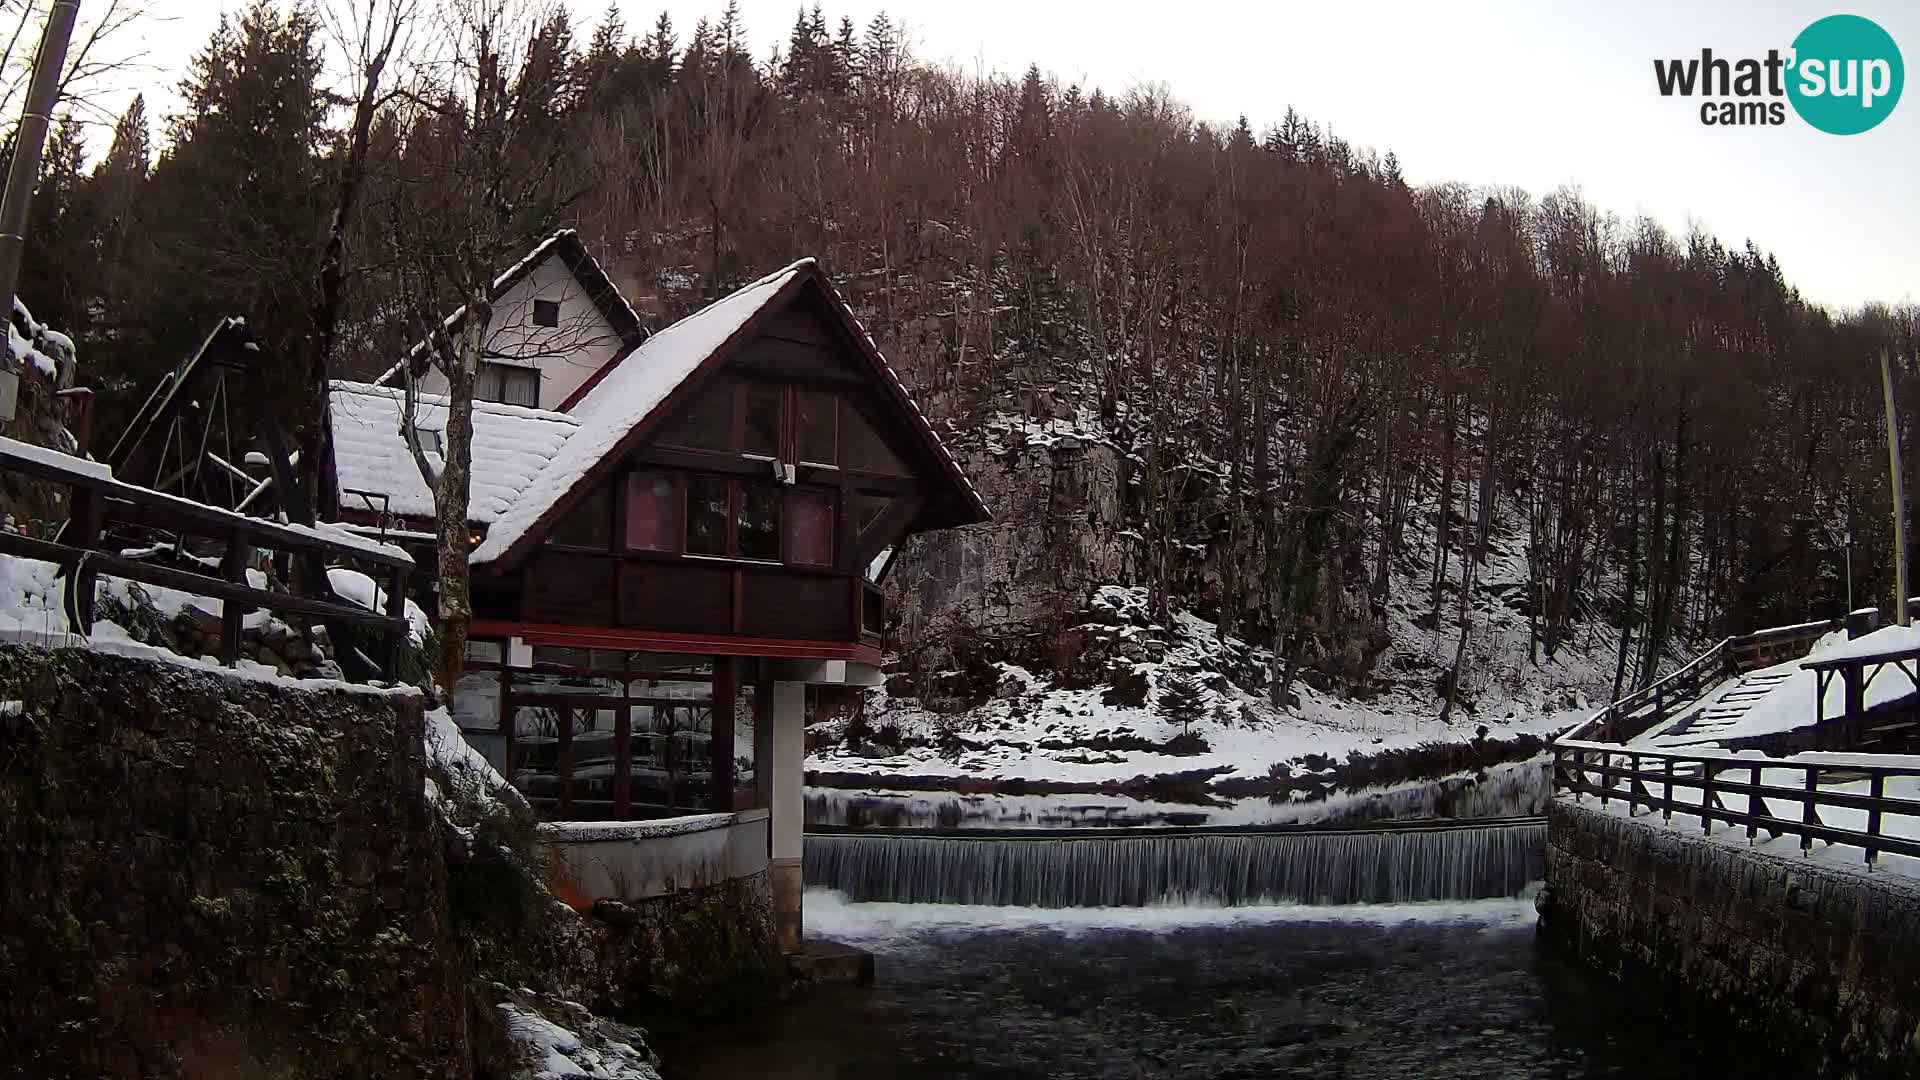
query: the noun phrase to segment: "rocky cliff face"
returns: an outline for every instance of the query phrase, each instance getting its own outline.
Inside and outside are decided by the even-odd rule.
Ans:
[[[995,516],[987,525],[924,535],[903,552],[889,583],[902,642],[918,644],[949,634],[1025,637],[1044,632],[1084,609],[1095,587],[1125,578],[1128,560],[1119,452],[1108,444],[1071,438],[975,448],[959,454],[961,465]]]

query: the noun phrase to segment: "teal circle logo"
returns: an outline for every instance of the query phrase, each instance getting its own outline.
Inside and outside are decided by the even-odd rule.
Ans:
[[[1795,111],[1810,125],[1829,134],[1850,135],[1872,130],[1890,114],[1900,98],[1905,80],[1901,53],[1891,36],[1872,20],[1857,15],[1835,15],[1822,18],[1806,27],[1793,42],[1794,57],[1787,92]]]

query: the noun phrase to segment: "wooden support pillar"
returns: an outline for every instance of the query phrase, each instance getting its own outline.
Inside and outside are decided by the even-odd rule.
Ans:
[[[754,742],[755,782],[754,807],[770,808],[772,804],[773,737],[772,704],[773,684],[764,662],[756,676],[754,702]]]
[[[1847,722],[1857,722],[1865,712],[1864,693],[1865,678],[1864,665],[1856,665],[1841,669],[1845,688],[1845,718]]]
[[[61,538],[75,547],[89,551],[98,550],[105,521],[105,498],[90,487],[74,487],[69,507],[68,533]],[[72,600],[67,606],[73,631],[84,635],[90,634],[94,618],[95,586],[97,578],[84,555],[73,569],[69,584]]]
[[[515,781],[516,765],[514,758],[516,726],[515,711],[511,703],[512,691],[512,676],[507,644],[503,643],[501,650],[501,669],[498,673],[498,733],[503,737],[504,757],[503,776],[509,784],[518,787]]]
[[[220,659],[223,664],[230,667],[236,666],[240,655],[245,617],[252,609],[229,598],[222,603]],[[253,549],[244,537],[236,534],[229,537],[220,567],[221,575],[225,580],[246,585],[245,571]]]
[[[772,756],[763,766],[771,781],[770,821],[771,841],[770,879],[776,936],[783,951],[798,950],[802,936],[802,914],[804,835],[804,806],[802,796],[804,777],[804,683],[776,682],[772,684],[771,704]]]
[[[633,706],[629,701],[619,708],[615,720],[615,736],[613,790],[616,820],[631,820],[632,764],[632,728],[631,721]]]
[[[405,568],[395,568],[387,575],[384,613],[390,618],[400,620],[404,628],[389,631],[386,636],[386,647],[383,659],[383,676],[390,681],[399,681],[399,662],[402,651],[410,643],[411,629],[406,623],[406,613],[405,609],[408,572]]]
[[[558,716],[558,736],[556,770],[558,786],[556,805],[556,819],[569,820],[572,805],[573,757],[572,735],[573,731],[573,708],[568,706],[562,706],[555,710]]]
[[[733,803],[735,768],[735,733],[734,718],[737,705],[737,667],[734,658],[716,655],[712,659],[713,671],[711,717],[709,740],[710,767],[709,803],[712,810],[729,811],[735,809]]]

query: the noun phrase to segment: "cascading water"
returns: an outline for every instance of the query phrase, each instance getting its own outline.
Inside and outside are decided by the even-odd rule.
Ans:
[[[1201,831],[1060,836],[850,833],[809,834],[805,845],[806,883],[838,890],[851,900],[1051,907],[1116,906],[1198,903],[1232,906],[1265,903],[1339,904],[1481,899],[1516,895],[1540,876],[1547,828],[1539,818],[1369,830]]]

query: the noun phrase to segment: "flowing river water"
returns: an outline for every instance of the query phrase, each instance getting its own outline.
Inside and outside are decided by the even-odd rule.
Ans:
[[[668,1080],[967,1078],[1182,1078],[1583,1078],[1787,1080],[1770,1062],[1747,1060],[1733,1032],[1663,1012],[1656,1000],[1565,964],[1535,939],[1533,904],[1525,898],[1433,904],[1209,908],[1047,909],[851,902],[817,889],[807,895],[808,932],[869,948],[877,957],[873,987],[823,987],[690,1041],[661,1040]]]

